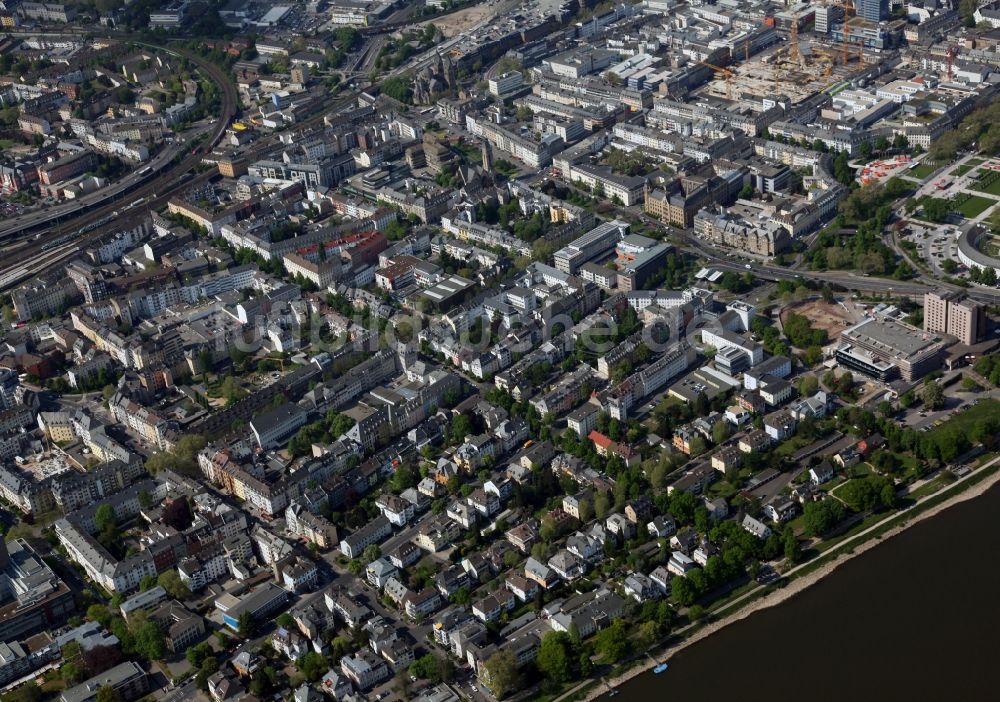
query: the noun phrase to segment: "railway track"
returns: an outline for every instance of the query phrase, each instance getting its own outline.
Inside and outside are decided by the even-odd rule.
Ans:
[[[80,222],[86,219],[97,220],[112,213],[124,198],[146,198],[167,189],[200,162],[200,146],[195,152],[184,157],[174,165],[169,163],[158,172],[130,187],[117,189],[71,213],[58,212],[49,217],[26,222],[20,227],[6,229],[1,236],[6,240],[15,241],[39,229],[49,228],[42,238],[46,241],[57,239],[79,228]],[[152,47],[186,59],[193,63],[220,88],[223,98],[221,113],[207,141],[209,151],[218,143],[236,112],[238,97],[235,86],[219,67],[185,50],[137,41],[136,44]]]
[[[131,224],[150,211],[164,208],[171,197],[181,191],[209,180],[218,174],[215,169],[187,178],[183,177],[201,163],[200,149],[182,158],[174,167],[167,167],[134,187],[110,194],[107,199],[90,204],[84,210],[62,221],[62,214],[0,236],[3,247],[0,251],[0,263],[9,261],[16,254],[18,261],[0,270],[0,290],[6,290],[66,259],[109,231]],[[204,149],[208,153],[216,146],[235,115],[238,102],[237,88],[221,68],[186,50],[140,41],[128,35],[116,38],[169,52],[192,61],[223,90],[223,108]],[[306,133],[321,125],[327,115],[337,112],[356,100],[362,91],[356,90],[328,102],[317,97],[309,113],[295,125],[295,132]],[[281,146],[277,137],[270,136],[253,145],[246,154],[252,158],[257,158]],[[134,198],[133,204],[139,203],[134,212],[122,216],[122,202],[127,198]],[[398,75],[412,68],[408,63],[391,70],[388,75]],[[48,231],[31,236],[38,228],[50,227]],[[30,271],[21,261],[31,261]]]

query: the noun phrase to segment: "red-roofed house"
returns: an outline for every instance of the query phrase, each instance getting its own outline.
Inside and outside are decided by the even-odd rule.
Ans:
[[[605,435],[593,429],[588,436],[588,439],[594,444],[599,455],[604,456],[608,456],[612,446],[614,446],[615,442]]]
[[[618,456],[629,466],[633,465],[640,460],[640,455],[627,444],[619,444],[603,434],[594,430],[588,436],[594,445],[599,455],[603,457],[612,456]]]

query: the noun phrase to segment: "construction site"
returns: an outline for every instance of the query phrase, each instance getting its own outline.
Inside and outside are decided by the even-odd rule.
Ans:
[[[863,44],[846,39],[836,44],[828,35],[810,33],[811,21],[804,29],[797,14],[790,22],[787,42],[773,46],[756,55],[751,55],[748,44],[742,51],[738,46],[732,55],[732,64],[726,68],[702,62],[714,71],[715,77],[700,92],[707,95],[732,101],[743,100],[760,103],[763,99],[784,96],[794,104],[801,102],[818,92],[825,91],[850,80],[866,67]],[[843,37],[854,37],[850,26],[864,24],[864,19],[852,18],[847,11]],[[837,5],[853,12],[853,5]]]

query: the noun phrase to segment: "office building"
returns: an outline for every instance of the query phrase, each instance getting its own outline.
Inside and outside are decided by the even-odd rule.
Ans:
[[[857,16],[870,22],[877,23],[887,18],[889,13],[889,4],[888,0],[860,0],[856,5],[856,10]]]
[[[629,228],[628,223],[616,219],[602,224],[596,227],[558,251],[554,255],[555,267],[564,273],[573,274],[584,264],[609,255],[628,232]]]
[[[843,366],[882,380],[890,380],[898,374],[904,381],[913,381],[940,366],[944,349],[950,343],[941,337],[889,319],[867,319],[841,332],[841,344],[836,351],[836,358]]]
[[[285,439],[305,424],[307,417],[306,413],[293,403],[288,403],[257,416],[250,422],[250,426],[259,446],[264,449],[269,449],[279,445],[281,440]]]
[[[73,594],[64,582],[58,577],[24,539],[16,539],[6,544],[0,541],[0,641],[11,641],[44,629],[52,630],[64,624],[75,611],[75,602]]]
[[[504,96],[514,92],[521,88],[524,83],[522,74],[518,71],[511,71],[495,77],[490,78],[488,84],[490,93],[498,97]]]
[[[283,589],[270,582],[267,582],[238,598],[227,593],[221,596],[216,600],[215,605],[222,613],[223,623],[234,630],[238,630],[240,616],[247,612],[253,620],[260,621],[275,613],[285,605],[288,599],[288,593]]]

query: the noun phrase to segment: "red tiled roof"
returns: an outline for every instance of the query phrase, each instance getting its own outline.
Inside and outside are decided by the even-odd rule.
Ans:
[[[614,443],[609,437],[593,429],[587,437],[597,446],[607,449],[613,445]]]

